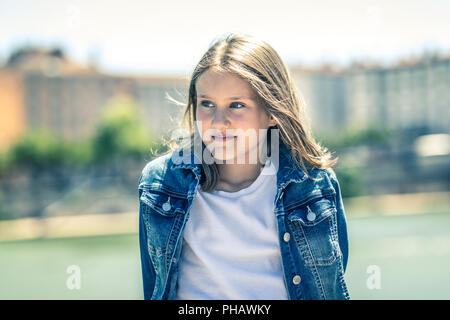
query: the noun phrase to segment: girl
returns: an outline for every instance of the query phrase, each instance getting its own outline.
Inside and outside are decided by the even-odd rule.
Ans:
[[[140,224],[139,231],[144,295],[144,299],[350,299],[344,278],[348,257],[348,240],[345,214],[339,184],[332,168],[337,161],[312,138],[301,101],[286,66],[273,48],[265,42],[251,36],[242,34],[231,34],[215,41],[203,56],[193,72],[184,119],[189,128],[189,136],[185,143],[148,163],[143,170],[139,182]]]

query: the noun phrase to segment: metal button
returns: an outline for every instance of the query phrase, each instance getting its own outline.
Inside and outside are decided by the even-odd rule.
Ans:
[[[169,211],[171,208],[171,206],[169,202],[167,202],[162,205],[162,209],[165,211]]]
[[[301,282],[301,277],[298,275],[297,275],[293,277],[293,282],[296,286],[297,285]]]
[[[316,215],[313,211],[312,212],[308,206],[308,210],[307,219],[310,221],[314,221],[316,217]]]
[[[290,234],[287,232],[285,234],[284,232],[283,239],[285,242],[289,242],[290,238]]]

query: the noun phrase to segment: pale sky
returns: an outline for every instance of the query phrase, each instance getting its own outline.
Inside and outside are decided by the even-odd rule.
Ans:
[[[307,0],[220,0],[150,0],[144,1],[46,0],[39,1],[11,0],[0,0],[0,60],[4,61],[11,50],[26,43],[48,46],[55,44],[62,45],[74,60],[85,64],[89,55],[97,56],[101,68],[109,72],[146,74],[155,73],[190,73],[202,55],[216,36],[231,32],[242,32],[254,35],[269,43],[287,63],[299,62],[310,64],[326,61],[345,63],[355,58],[368,58],[381,61],[390,61],[431,48],[450,53],[450,0]]]

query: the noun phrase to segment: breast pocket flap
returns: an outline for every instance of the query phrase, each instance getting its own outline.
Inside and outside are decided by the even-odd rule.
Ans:
[[[291,209],[292,213],[289,213],[287,217],[289,221],[296,221],[300,222],[303,226],[313,226],[318,224],[324,220],[332,215],[336,210],[336,208],[331,199],[324,197],[325,198],[314,199],[306,202],[302,204],[295,208]]]
[[[176,213],[185,214],[185,209],[187,205],[187,199],[179,196],[160,191],[148,190],[143,190],[143,191],[140,197],[140,201],[151,209],[155,212],[164,216],[172,216],[176,214]]]

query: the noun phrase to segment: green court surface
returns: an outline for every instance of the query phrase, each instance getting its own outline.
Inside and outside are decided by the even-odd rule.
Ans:
[[[58,239],[29,240],[9,242],[0,242],[0,299],[143,299],[137,234]],[[350,254],[346,277],[351,299],[450,299],[450,213],[348,218],[348,223],[350,242]],[[71,275],[67,273],[67,268],[73,264],[80,268],[80,288],[70,290],[65,283]],[[373,282],[375,275],[372,270],[378,270],[378,282]]]

